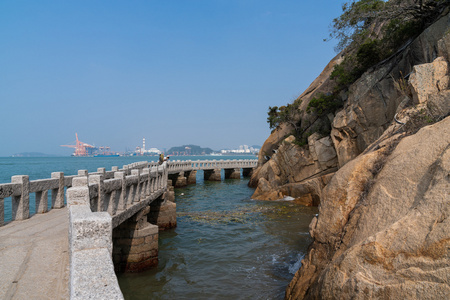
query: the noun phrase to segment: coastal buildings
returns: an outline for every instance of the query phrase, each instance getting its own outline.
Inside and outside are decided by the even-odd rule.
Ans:
[[[220,151],[222,155],[223,154],[255,154],[259,153],[259,148],[253,146],[249,147],[248,145],[240,145],[238,149],[224,149]]]

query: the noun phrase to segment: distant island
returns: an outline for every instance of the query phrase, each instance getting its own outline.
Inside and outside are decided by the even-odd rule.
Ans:
[[[199,146],[195,145],[182,145],[184,146],[179,146],[170,148],[167,152],[166,154],[169,155],[206,155],[210,154],[214,152],[211,148],[203,148]]]
[[[17,153],[12,155],[11,157],[56,157],[57,155],[41,153],[39,152],[25,152],[21,153]]]

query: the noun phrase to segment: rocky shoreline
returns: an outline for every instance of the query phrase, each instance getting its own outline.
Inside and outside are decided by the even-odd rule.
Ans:
[[[292,128],[286,124],[279,126],[264,143],[259,156],[259,165],[249,184],[257,188],[252,198],[263,200],[274,200],[289,196],[304,205],[319,205],[319,215],[310,223],[310,234],[314,240],[300,268],[286,291],[286,299],[318,298],[323,299],[347,298],[432,299],[446,299],[450,298],[450,160],[450,86],[449,81],[450,39],[450,16],[447,9],[435,23],[391,57],[368,70],[354,83],[343,97],[345,101],[343,109],[327,116],[332,125],[330,135],[315,133],[309,136],[306,145],[298,145],[290,134]],[[343,60],[344,53],[334,58],[321,74],[299,98],[299,110],[304,112],[314,95],[328,92],[332,87],[330,75],[334,66]],[[303,126],[318,126],[321,121],[306,113],[301,116]]]

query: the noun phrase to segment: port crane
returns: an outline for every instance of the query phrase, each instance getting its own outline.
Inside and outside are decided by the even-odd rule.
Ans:
[[[73,154],[73,156],[87,156],[89,155],[88,148],[95,148],[95,147],[89,144],[79,141],[77,133],[76,134],[76,144],[74,145],[60,145],[63,147],[75,148],[75,150]]]

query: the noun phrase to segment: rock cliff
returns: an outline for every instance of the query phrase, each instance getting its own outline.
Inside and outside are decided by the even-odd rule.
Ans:
[[[450,56],[450,16],[446,14],[426,30],[417,38],[406,45],[396,54],[364,73],[349,89],[342,97],[345,101],[344,108],[334,115],[327,116],[331,121],[331,134],[327,136],[316,134],[309,136],[307,146],[300,147],[290,135],[293,128],[285,124],[276,128],[263,145],[259,157],[259,166],[251,178],[249,185],[256,188],[253,199],[270,200],[286,196],[295,197],[299,196],[282,193],[287,189],[283,185],[303,184],[303,181],[321,177],[325,174],[332,173],[359,155],[371,144],[380,137],[394,120],[396,114],[402,115],[411,106],[426,102],[429,97],[433,103],[426,106],[427,114],[431,109],[434,115],[445,115],[445,112],[438,112],[433,107],[435,102],[444,101],[435,98],[445,98],[446,94],[442,92],[448,89],[447,63]],[[313,115],[306,113],[308,104],[315,95],[332,91],[333,85],[330,76],[333,67],[342,61],[344,53],[337,56],[330,62],[319,76],[298,99],[302,130],[321,127],[321,120]]]
[[[259,159],[259,165],[249,184],[256,187],[253,199],[272,200],[290,196],[305,205],[319,205],[319,215],[310,223],[310,231],[313,241],[297,273],[286,291],[286,299],[312,298],[317,299],[363,299],[372,298],[395,299],[450,299],[450,91],[449,86],[450,32],[450,16],[447,10],[434,24],[388,59],[369,69],[342,95],[345,100],[343,109],[328,117],[331,122],[331,135],[313,134],[308,137],[307,145],[298,145],[290,134],[292,129],[287,124],[275,130],[263,146]],[[314,95],[328,91],[331,85],[329,77],[331,68],[343,58],[339,55],[331,61],[322,73],[299,98],[302,113]],[[315,123],[313,116],[302,114],[308,127]]]
[[[395,135],[383,141],[374,148],[346,164],[335,175],[324,189],[322,197],[319,216],[314,218],[310,225],[310,233],[314,240],[302,265],[289,286],[286,295],[288,299],[309,298],[332,299],[360,299],[373,298],[406,299],[450,299],[449,273],[450,267],[450,116],[434,125],[424,127],[416,134],[402,138],[403,133]]]

